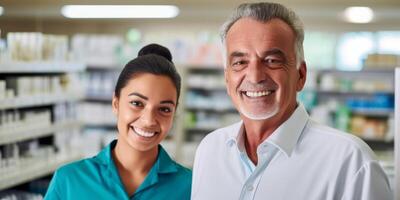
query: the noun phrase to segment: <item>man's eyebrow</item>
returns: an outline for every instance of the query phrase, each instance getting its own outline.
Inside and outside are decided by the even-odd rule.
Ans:
[[[246,53],[241,52],[237,51],[232,52],[229,56],[230,58],[235,57],[243,57],[249,55]]]
[[[274,48],[263,52],[262,54],[264,57],[270,55],[278,55],[285,58],[286,57],[285,53],[281,50],[276,48]]]
[[[145,100],[147,100],[149,99],[145,96],[139,93],[135,92],[131,93],[127,96],[137,96]]]

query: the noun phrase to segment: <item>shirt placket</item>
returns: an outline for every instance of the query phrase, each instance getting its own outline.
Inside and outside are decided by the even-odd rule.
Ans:
[[[253,200],[257,191],[258,186],[260,182],[262,174],[269,164],[274,156],[276,154],[277,150],[273,145],[263,144],[258,148],[257,153],[259,159],[259,163],[250,174],[242,188],[241,194],[239,199],[242,200]],[[246,155],[247,163],[252,161],[248,158]],[[247,166],[246,167],[251,170],[251,167]]]

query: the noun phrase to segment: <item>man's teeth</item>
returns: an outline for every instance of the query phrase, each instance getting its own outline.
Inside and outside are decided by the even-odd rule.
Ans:
[[[147,138],[154,136],[156,132],[148,132],[136,127],[133,127],[134,132],[143,137],[149,137]]]
[[[253,97],[257,97],[266,96],[270,94],[272,92],[270,91],[264,91],[252,92],[248,91],[244,93],[247,95],[245,96]]]

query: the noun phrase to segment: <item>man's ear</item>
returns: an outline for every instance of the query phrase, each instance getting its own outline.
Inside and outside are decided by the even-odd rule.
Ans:
[[[230,96],[230,94],[228,86],[228,82],[227,75],[228,77],[227,72],[228,74],[226,67],[224,70],[224,75],[226,90],[228,95]]]
[[[299,76],[298,81],[297,79],[297,84],[296,89],[298,92],[302,90],[305,84],[307,75],[307,67],[305,61],[302,61],[300,65],[298,70]]]
[[[118,108],[119,102],[119,98],[115,96],[115,93],[113,93],[112,102],[112,110],[113,112],[117,117],[118,113]]]

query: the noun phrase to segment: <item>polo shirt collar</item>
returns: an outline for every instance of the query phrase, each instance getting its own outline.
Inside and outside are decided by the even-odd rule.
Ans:
[[[161,145],[158,145],[158,153],[157,160],[151,168],[145,179],[136,191],[135,194],[136,194],[155,184],[159,181],[159,175],[162,174],[173,173],[178,172],[178,168],[176,163],[171,159],[165,150]],[[109,172],[118,177],[119,177],[117,170],[112,157],[112,151],[117,143],[117,140],[113,140],[110,144],[101,151],[98,155],[94,157],[94,160],[101,165],[105,165]]]
[[[158,145],[158,154],[157,159],[154,165],[157,169],[157,173],[170,173],[177,172],[178,170],[176,164],[170,157],[165,150],[161,145]],[[112,156],[112,151],[115,147],[117,143],[117,140],[114,140],[101,151],[99,152],[95,158],[96,161],[101,164],[109,166],[114,164]]]
[[[113,141],[98,153],[94,158],[94,160],[100,164],[109,166],[114,165],[112,155],[112,151],[115,147],[117,143],[117,140],[113,140]]]
[[[299,103],[296,109],[288,119],[282,124],[264,141],[260,145],[267,143],[271,144],[275,146],[287,156],[289,157],[296,145],[307,122],[308,122],[309,116],[303,105]],[[244,129],[243,122],[240,122],[240,126],[236,126],[235,134],[231,135],[227,140],[227,144],[236,144],[237,148],[242,152],[245,149],[244,144]]]

